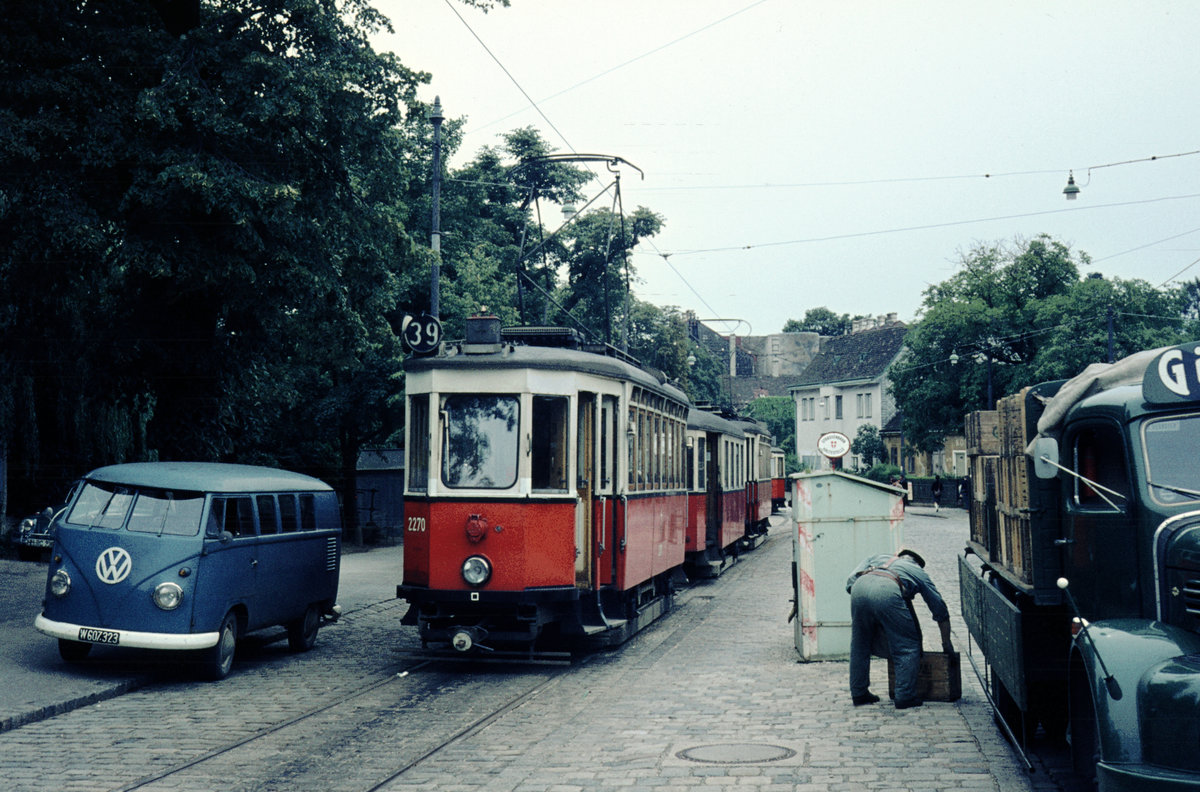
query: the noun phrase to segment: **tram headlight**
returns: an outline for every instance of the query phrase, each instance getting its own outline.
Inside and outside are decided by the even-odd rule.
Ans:
[[[57,597],[63,597],[67,595],[71,589],[71,580],[69,575],[64,569],[59,569],[54,572],[49,581],[49,589],[52,594]]]
[[[467,558],[463,563],[461,571],[464,581],[469,585],[475,587],[481,586],[489,580],[492,573],[491,563],[484,556],[474,555]]]
[[[183,597],[183,589],[177,584],[169,581],[158,584],[153,591],[152,598],[154,604],[162,610],[169,611],[178,608],[182,601]]]

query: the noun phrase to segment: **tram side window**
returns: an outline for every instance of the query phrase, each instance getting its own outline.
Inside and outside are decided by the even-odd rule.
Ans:
[[[211,536],[217,536],[223,531],[228,531],[234,538],[255,535],[252,498],[248,497],[227,498],[223,497],[214,497],[212,501],[207,532]]]
[[[629,421],[626,434],[626,440],[628,444],[628,485],[630,490],[636,489],[638,469],[637,440],[636,436],[637,428],[637,416],[636,409],[630,405],[628,420]]]
[[[407,421],[409,433],[408,448],[408,488],[414,491],[426,491],[428,485],[430,448],[429,425],[429,397],[426,393],[411,397]]]
[[[1124,459],[1124,446],[1120,434],[1111,426],[1097,425],[1082,428],[1074,438],[1074,464],[1079,475],[1123,496],[1128,494],[1128,480]],[[1112,509],[1109,500],[1119,508],[1124,508],[1126,498],[1114,496],[1111,492],[1099,491],[1080,479],[1075,479],[1075,498],[1078,505],[1084,508]]]
[[[532,420],[532,488],[536,490],[567,491],[568,435],[568,401],[567,397],[534,396]]]

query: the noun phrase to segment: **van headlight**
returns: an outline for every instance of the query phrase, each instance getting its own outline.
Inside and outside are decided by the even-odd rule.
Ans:
[[[156,586],[153,592],[152,597],[155,605],[161,609],[168,611],[176,609],[181,604],[183,597],[183,590],[179,585],[173,582],[164,582]]]
[[[461,572],[464,580],[469,586],[478,587],[487,582],[491,575],[492,569],[490,562],[483,556],[475,555],[467,558],[463,563]]]
[[[52,594],[57,597],[63,597],[67,595],[71,588],[71,580],[69,575],[64,569],[57,569],[49,579],[49,589]]]

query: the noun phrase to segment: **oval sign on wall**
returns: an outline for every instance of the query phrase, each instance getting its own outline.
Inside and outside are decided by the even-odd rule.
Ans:
[[[828,458],[839,458],[845,455],[850,449],[850,440],[845,434],[838,432],[828,432],[820,437],[818,441],[817,447],[820,452]]]

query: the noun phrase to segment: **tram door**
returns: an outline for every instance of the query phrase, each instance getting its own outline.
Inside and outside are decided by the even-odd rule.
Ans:
[[[599,420],[598,445],[597,509],[592,512],[598,515],[595,530],[597,535],[596,576],[599,585],[615,583],[616,558],[615,529],[617,503],[615,497],[617,483],[618,435],[617,431],[618,409],[617,396],[601,396]]]
[[[709,432],[707,436],[707,442],[702,444],[700,451],[702,455],[698,462],[698,468],[703,471],[707,478],[706,497],[706,546],[721,548],[724,517],[723,493],[718,462],[720,443],[720,434]]]
[[[595,547],[594,534],[596,483],[596,407],[595,394],[580,392],[577,419],[577,477],[576,546],[579,550],[576,562],[576,586],[580,588],[593,588],[596,574],[596,558],[591,549]]]

